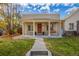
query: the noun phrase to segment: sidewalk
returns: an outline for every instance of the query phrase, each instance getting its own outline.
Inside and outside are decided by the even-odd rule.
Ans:
[[[32,52],[33,55],[34,53],[34,56],[52,56],[50,52],[51,51],[47,51],[49,50],[47,49],[43,40],[43,38],[36,38],[36,40],[32,48],[26,55],[26,56],[30,56]]]

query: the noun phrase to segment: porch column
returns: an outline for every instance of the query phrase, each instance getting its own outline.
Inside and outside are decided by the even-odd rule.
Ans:
[[[33,36],[35,36],[35,22],[33,22]]]
[[[24,23],[22,21],[22,35],[24,35],[24,30],[25,32],[24,27]]]
[[[61,24],[61,19],[59,25],[60,23],[60,36],[62,36],[62,31],[61,27],[62,29]]]
[[[48,36],[50,36],[50,20],[48,23]]]

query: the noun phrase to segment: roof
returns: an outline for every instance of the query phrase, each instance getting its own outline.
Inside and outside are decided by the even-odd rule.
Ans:
[[[58,14],[26,14],[22,16],[22,19],[44,19],[42,18],[51,19],[60,19],[60,15]]]
[[[76,11],[72,11],[70,15],[69,13],[69,15],[65,16],[64,20],[66,20],[72,16],[72,15],[76,14],[79,10],[79,7]]]

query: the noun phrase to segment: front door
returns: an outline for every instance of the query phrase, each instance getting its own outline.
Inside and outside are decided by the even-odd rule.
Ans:
[[[79,21],[77,21],[77,33],[79,36]]]
[[[42,23],[38,23],[37,26],[38,35],[39,34],[43,33],[42,32]]]

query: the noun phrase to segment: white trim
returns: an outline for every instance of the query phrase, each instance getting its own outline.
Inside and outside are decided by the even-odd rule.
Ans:
[[[35,22],[33,22],[33,36],[35,36]]]

